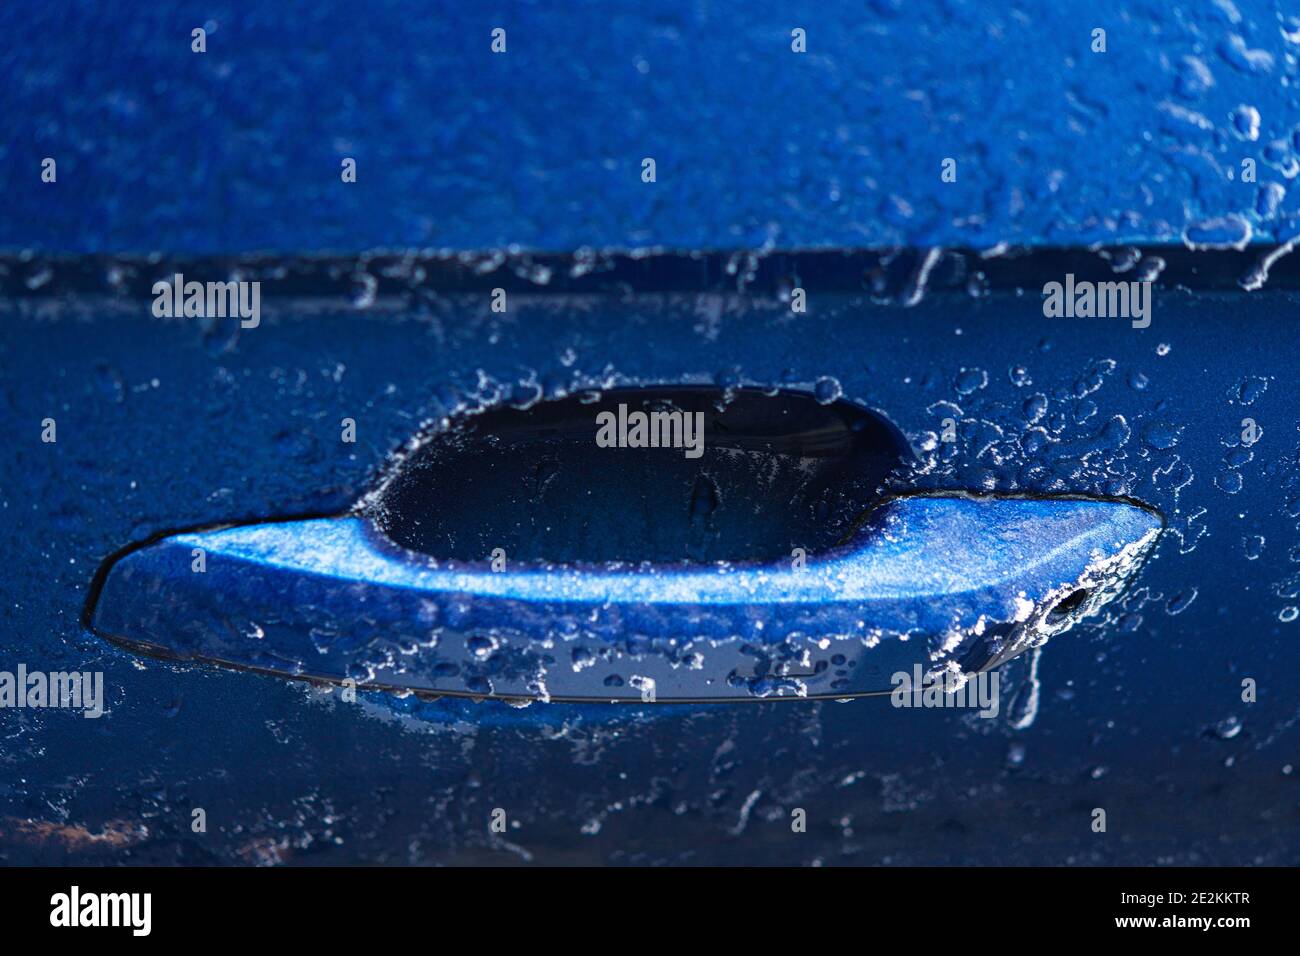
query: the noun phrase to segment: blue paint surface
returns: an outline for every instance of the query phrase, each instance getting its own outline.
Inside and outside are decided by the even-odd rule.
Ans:
[[[390,302],[271,303],[260,327],[153,319],[146,298],[69,292],[37,260],[13,266],[0,307],[0,508],[8,538],[0,590],[0,666],[103,671],[109,712],[94,720],[63,710],[0,710],[0,862],[325,863],[383,862],[1297,864],[1300,481],[1293,291],[1208,292],[1162,284],[1152,325],[1044,319],[1034,283],[981,295],[932,291],[913,308],[860,292],[812,290],[807,316],[755,290],[571,296],[527,288],[505,316],[489,312],[486,296],[412,287]],[[1297,21],[1266,3],[815,3],[796,15],[774,4],[544,5],[283,4],[260,10],[186,2],[113,9],[53,2],[0,6],[0,250],[302,253],[396,247],[579,249],[1053,245],[1130,241],[1218,244],[1289,239],[1295,227]],[[1169,522],[1154,555],[1102,623],[1080,626],[1003,669],[1005,709],[992,721],[956,710],[903,710],[879,701],[660,706],[507,705],[365,694],[355,703],[270,676],[143,659],[101,640],[80,619],[96,570],[122,547],[178,528],[345,511],[424,422],[531,388],[552,396],[590,388],[664,382],[836,389],[894,422],[921,459],[909,488],[1129,496],[1157,508]],[[485,824],[498,806],[519,826],[500,837]],[[490,29],[508,28],[509,54],[490,54]],[[208,53],[190,53],[190,29],[209,27]],[[358,183],[339,182],[342,157],[358,158]],[[808,29],[809,53],[790,53],[792,27]],[[39,182],[44,156],[58,158],[58,183]],[[357,444],[338,441],[343,416],[357,420]],[[1096,806],[1110,814],[1104,838],[1088,828]],[[640,182],[644,156],[657,158],[658,183]],[[1107,29],[1107,53],[1089,51],[1093,27]],[[791,835],[793,809],[808,811],[808,833]],[[40,441],[43,419],[57,419],[58,443]],[[191,831],[194,808],[208,811],[209,833]],[[957,182],[939,181],[944,157],[957,160]],[[1244,159],[1257,161],[1258,183],[1241,182]]]
[[[1287,239],[1295,232],[1300,116],[1296,80],[1300,20],[1263,0],[1181,3],[1159,0],[997,4],[964,0],[717,4],[695,3],[372,3],[143,4],[124,10],[55,1],[0,7],[0,248],[56,251],[289,252],[386,248],[673,249],[1040,245],[1127,241],[1223,243]],[[191,53],[190,30],[209,29],[207,53]],[[58,183],[40,182],[42,158],[57,159]],[[357,159],[357,183],[341,183],[342,158]],[[507,53],[491,53],[491,30],[507,29]],[[791,52],[793,28],[807,30],[807,53]],[[657,183],[640,181],[645,157],[657,160]],[[1106,53],[1092,53],[1092,29],[1106,29]],[[941,182],[943,159],[956,160],[956,182]],[[1257,164],[1257,182],[1242,182],[1242,160]]]
[[[0,402],[16,433],[0,460],[0,503],[13,547],[0,582],[0,660],[104,671],[110,711],[97,721],[59,710],[0,711],[7,774],[0,784],[0,849],[9,861],[376,862],[596,861],[745,862],[1297,863],[1294,763],[1300,733],[1293,676],[1300,669],[1295,568],[1300,474],[1288,317],[1300,304],[1293,293],[1199,293],[1161,289],[1150,330],[1104,320],[1044,320],[1036,296],[933,293],[912,309],[855,296],[817,296],[805,321],[759,296],[634,295],[596,308],[564,296],[533,296],[503,318],[479,295],[441,297],[433,307],[279,304],[253,329],[152,319],[145,299],[6,304],[0,336]],[[1036,668],[1036,694],[1024,659],[1003,667],[1002,712],[990,721],[961,710],[898,710],[882,700],[640,708],[421,701],[364,694],[355,706],[274,677],[142,659],[102,641],[77,620],[95,570],[116,549],[178,527],[346,510],[424,419],[496,399],[514,383],[535,377],[549,393],[597,386],[615,383],[731,381],[802,388],[834,376],[846,399],[880,410],[902,431],[923,462],[913,486],[1128,495],[1160,509],[1169,524],[1133,588],[1098,625],[1081,625],[1049,642]],[[72,832],[30,835],[23,819],[87,829],[128,828],[121,845],[77,843]],[[485,827],[494,806],[521,823],[503,842]],[[200,838],[188,828],[195,805],[221,824]],[[1108,839],[1089,831],[1089,809],[1109,810]],[[809,833],[791,838],[792,808],[808,810]],[[58,418],[59,443],[40,443],[41,419]],[[341,417],[356,418],[357,444],[339,441]],[[956,443],[935,441],[945,417],[958,422]],[[1247,416],[1263,429],[1253,446],[1240,437]],[[1243,679],[1258,682],[1258,702],[1242,702]]]

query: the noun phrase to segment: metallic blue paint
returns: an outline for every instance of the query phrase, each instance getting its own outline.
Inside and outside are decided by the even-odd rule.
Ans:
[[[451,6],[425,16],[406,3],[258,5],[183,2],[118,10],[60,2],[0,5],[0,247],[39,252],[7,259],[0,310],[0,512],[6,537],[0,583],[2,666],[103,670],[110,701],[99,721],[57,710],[0,710],[0,862],[471,863],[475,862],[1217,864],[1298,864],[1300,453],[1295,294],[1275,281],[1250,295],[1200,282],[1213,266],[1148,249],[1142,267],[1167,257],[1150,326],[1044,319],[1036,290],[1064,270],[1023,259],[1025,280],[984,290],[980,275],[1008,259],[964,258],[972,294],[918,290],[909,309],[865,282],[828,292],[805,267],[809,314],[794,320],[781,299],[744,281],[753,249],[937,243],[964,246],[1290,239],[1296,223],[1296,20],[1265,2],[819,4],[805,12],[811,52],[792,65],[785,5]],[[508,704],[363,692],[357,704],[276,677],[143,659],[101,640],[80,619],[96,568],[123,546],[180,527],[344,511],[415,428],[468,402],[498,402],[515,387],[557,391],[663,381],[805,386],[826,379],[887,416],[921,449],[949,416],[958,432],[905,487],[1132,496],[1160,510],[1168,525],[1138,581],[1101,616],[1003,668],[1007,718],[984,722],[958,710],[896,710],[883,701],[756,703],[752,706]],[[534,249],[703,247],[728,287],[558,296],[528,258],[489,260],[484,282],[527,285],[507,315],[400,269],[392,300],[270,303],[260,328],[151,319],[147,299],[120,294],[121,276],[148,279],[152,265],[106,263],[102,294],[69,293],[39,251],[298,252],[417,245],[495,251],[509,241]],[[487,30],[509,17],[513,59],[489,60]],[[206,60],[188,52],[189,29],[216,20]],[[485,826],[497,806],[519,825],[504,839]],[[643,155],[660,158],[654,191],[637,176]],[[1093,23],[1109,28],[1107,55],[1087,50]],[[357,154],[359,182],[339,183],[339,159]],[[39,182],[41,157],[59,157],[58,185]],[[341,416],[358,419],[358,443],[337,441]],[[1108,809],[1108,834],[1090,831],[1091,808]],[[940,183],[943,157],[958,159],[958,182]],[[43,418],[58,419],[59,442],[39,441]],[[209,833],[190,830],[194,807],[207,809]],[[807,810],[808,832],[790,833],[794,807]],[[1259,182],[1241,181],[1242,161],[1258,162]]]
[[[0,651],[9,666],[103,670],[109,710],[98,722],[60,711],[0,711],[7,774],[0,782],[1,841],[7,860],[249,862],[275,844],[286,862],[475,862],[519,859],[482,822],[500,805],[522,824],[510,842],[539,861],[786,862],[1297,862],[1295,780],[1299,643],[1285,609],[1294,605],[1300,408],[1289,317],[1300,305],[1294,292],[1187,292],[1158,287],[1150,330],[1100,321],[1046,321],[1034,295],[930,293],[913,308],[852,294],[813,294],[808,319],[796,322],[761,294],[716,293],[716,312],[694,295],[522,296],[513,314],[493,316],[487,295],[441,295],[435,304],[269,301],[259,329],[153,319],[147,297],[0,302],[0,404],[14,436],[0,455],[0,508],[9,542],[0,587]],[[1128,496],[1159,509],[1168,525],[1132,587],[1095,617],[1000,669],[1005,701],[996,721],[957,711],[895,709],[882,699],[713,705],[530,705],[362,694],[357,704],[272,676],[142,659],[103,640],[79,620],[95,571],[120,548],[180,528],[344,512],[365,493],[419,424],[510,393],[510,384],[533,378],[550,394],[606,386],[617,383],[728,382],[804,387],[832,375],[848,399],[887,414],[928,464],[896,488]],[[124,846],[29,839],[15,821],[32,820],[102,832],[124,820],[148,829]],[[1103,840],[1088,829],[1087,810],[1106,806],[1112,832]],[[946,416],[958,420],[957,441],[925,451]],[[809,810],[809,832],[792,838],[784,818],[794,806]],[[188,829],[193,806],[223,823],[202,837]],[[357,443],[339,442],[341,417],[357,419]],[[1263,428],[1254,446],[1240,444],[1244,417]],[[40,442],[41,420],[58,419],[58,443]],[[1256,703],[1241,701],[1243,679],[1259,683]]]
[[[1298,140],[1297,19],[1270,1],[1081,0],[993,3],[982,0],[817,0],[813,2],[439,2],[281,0],[255,5],[213,0],[85,6],[72,0],[0,4],[0,174],[0,248],[72,252],[313,252],[415,247],[450,249],[728,249],[1147,242],[1285,240],[1296,230]],[[190,30],[207,25],[207,53],[191,53]],[[59,160],[57,186],[39,178],[44,156]],[[507,53],[491,53],[491,31],[507,30]],[[340,181],[344,157],[357,160],[356,183]],[[657,160],[657,182],[640,181],[645,157]],[[791,51],[794,28],[806,30],[807,54]],[[1106,53],[1093,52],[1095,29],[1106,29]],[[1241,180],[1247,158],[1258,165],[1255,183]],[[948,158],[955,160],[955,182],[941,177]]]

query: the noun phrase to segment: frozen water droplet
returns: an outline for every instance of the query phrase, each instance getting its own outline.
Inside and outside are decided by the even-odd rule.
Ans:
[[[1245,104],[1241,104],[1232,112],[1231,117],[1235,132],[1241,138],[1248,141],[1256,141],[1259,136],[1259,130],[1261,118],[1259,112],[1255,107]]]
[[[1221,739],[1227,740],[1236,737],[1242,729],[1243,725],[1240,719],[1234,715],[1230,715],[1216,724],[1215,729],[1215,734]]]
[[[1146,425],[1142,431],[1142,439],[1145,444],[1152,448],[1159,450],[1166,450],[1174,447],[1178,444],[1183,428],[1167,422],[1154,422]]]
[[[1109,261],[1113,272],[1118,274],[1130,271],[1138,264],[1142,255],[1140,250],[1134,247],[1128,246],[1112,250],[1103,250],[1100,254],[1103,258]]]
[[[1267,391],[1268,380],[1258,376],[1251,376],[1242,380],[1236,387],[1236,400],[1238,404],[1247,405],[1252,404]]]
[[[355,274],[353,278],[357,284],[357,288],[352,298],[352,304],[355,308],[364,310],[370,308],[377,299],[378,280],[372,275],[363,271]]]
[[[1224,248],[1242,249],[1249,243],[1252,235],[1252,228],[1249,222],[1240,215],[1232,214],[1202,221],[1188,226],[1183,235],[1184,244],[1192,250]]]
[[[836,377],[825,376],[818,379],[814,387],[814,395],[817,401],[822,404],[830,404],[838,400],[843,394],[842,386]]]
[[[1009,746],[1006,758],[1006,766],[1010,769],[1019,769],[1023,764],[1025,760],[1026,752],[1024,745],[1018,742],[1014,742]]]
[[[954,383],[957,393],[962,396],[966,396],[987,386],[988,380],[987,372],[978,368],[963,368]]]
[[[1194,587],[1179,593],[1171,597],[1167,603],[1166,608],[1167,613],[1171,615],[1176,615],[1181,613],[1187,609],[1193,602],[1198,594],[1198,590]]]
[[[1185,99],[1194,100],[1199,98],[1215,85],[1214,77],[1206,63],[1200,58],[1193,56],[1184,56],[1178,68],[1175,86],[1179,96]]]
[[[1227,494],[1237,494],[1242,490],[1244,483],[1242,475],[1236,471],[1225,471],[1216,476],[1214,480],[1215,486]]]

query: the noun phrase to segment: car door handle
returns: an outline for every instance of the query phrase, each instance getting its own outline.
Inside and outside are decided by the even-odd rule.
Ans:
[[[668,702],[852,697],[889,692],[896,672],[973,673],[995,666],[1096,611],[1119,592],[1156,540],[1162,524],[1159,514],[1127,500],[939,493],[888,497],[867,514],[841,545],[804,559],[701,563],[518,563],[496,570],[487,562],[442,560],[398,546],[367,514],[273,522],[170,534],[121,554],[103,570],[89,604],[88,621],[97,633],[138,652],[310,679],[429,694],[535,700]]]

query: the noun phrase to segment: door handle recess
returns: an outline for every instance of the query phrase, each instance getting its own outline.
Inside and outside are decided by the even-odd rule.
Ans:
[[[840,545],[809,556],[801,568],[788,559],[713,563],[523,562],[495,572],[487,562],[443,560],[399,546],[367,515],[273,522],[172,534],[119,555],[102,573],[87,616],[95,632],[136,651],[302,678],[429,694],[535,700],[669,702],[851,697],[890,692],[892,674],[913,669],[969,674],[995,666],[1100,609],[1121,590],[1159,535],[1161,516],[1133,502],[1072,497],[1021,497],[951,493],[902,495],[879,502]],[[194,571],[196,548],[204,553],[204,571]]]

